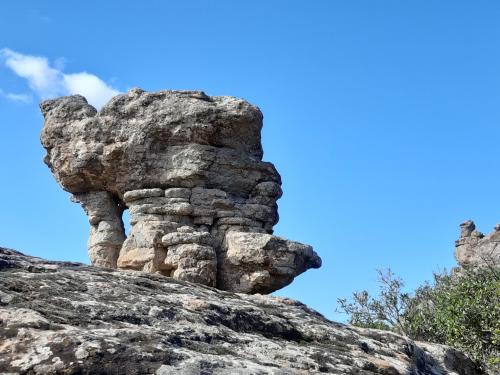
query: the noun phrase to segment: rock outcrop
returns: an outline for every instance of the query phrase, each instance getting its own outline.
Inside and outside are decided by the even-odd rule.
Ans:
[[[269,293],[290,283],[295,276],[310,268],[319,268],[321,260],[311,247],[273,236],[273,226],[278,222],[277,201],[282,195],[280,176],[272,164],[262,161],[263,153],[260,138],[263,116],[258,108],[243,100],[231,97],[210,97],[199,91],[164,91],[149,93],[134,88],[126,94],[116,96],[98,112],[81,96],[71,96],[43,102],[41,107],[45,120],[41,141],[47,152],[45,160],[60,185],[73,195],[73,200],[80,203],[88,216],[91,227],[88,248],[92,264],[98,266],[155,272],[182,280],[191,281],[226,290],[249,293]],[[125,236],[122,214],[125,209],[129,209],[131,231]]]
[[[486,235],[476,230],[474,222],[469,220],[460,225],[461,231],[460,238],[456,242],[455,257],[457,261],[462,268],[500,267],[500,224],[497,224],[494,229],[490,234]]]
[[[158,375],[263,374],[285,375],[327,373],[331,374],[454,375],[477,375],[481,373],[469,359],[459,351],[442,345],[415,342],[391,332],[358,328],[332,322],[299,302],[270,296],[235,294],[154,274],[92,267],[74,263],[54,262],[26,256],[16,251],[0,248],[0,374],[154,374]],[[236,245],[247,238],[232,238]]]

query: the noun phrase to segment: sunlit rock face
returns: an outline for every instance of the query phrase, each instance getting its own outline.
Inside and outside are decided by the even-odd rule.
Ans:
[[[131,375],[144,374],[167,375],[197,374],[226,375],[303,375],[307,374],[364,375],[384,374],[389,375],[476,375],[485,374],[466,355],[453,348],[438,344],[417,342],[389,331],[361,328],[333,322],[300,302],[275,296],[238,294],[220,291],[197,284],[188,283],[156,274],[99,268],[66,262],[56,262],[28,256],[13,250],[0,247],[0,373],[40,375],[57,374],[118,374]],[[233,238],[229,241],[243,242],[245,238]]]
[[[41,140],[47,152],[45,160],[60,185],[73,195],[73,200],[80,203],[88,216],[91,227],[88,249],[93,265],[156,272],[179,279],[244,293],[269,293],[290,283],[295,276],[310,268],[318,268],[322,262],[310,246],[273,236],[273,226],[278,222],[277,201],[281,196],[281,178],[272,164],[261,160],[263,155],[260,136],[263,116],[259,109],[244,100],[231,97],[210,97],[199,91],[163,91],[149,93],[139,89],[133,89],[127,93],[116,96],[98,112],[81,96],[70,96],[42,102],[41,109],[45,119]],[[122,214],[125,209],[129,210],[131,231],[125,236]]]
[[[492,232],[486,235],[478,231],[473,221],[469,220],[460,225],[461,231],[460,238],[456,242],[455,258],[461,267],[468,268],[500,267],[500,224],[496,225]]]

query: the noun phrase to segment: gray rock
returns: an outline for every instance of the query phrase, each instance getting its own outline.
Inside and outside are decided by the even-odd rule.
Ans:
[[[223,289],[230,289],[225,285],[231,285],[231,290],[254,293],[273,291],[291,283],[297,272],[301,273],[308,267],[320,268],[321,260],[310,246],[287,240],[269,234],[231,231],[226,233],[224,245],[226,249],[221,260],[218,285],[221,285]]]
[[[171,188],[165,190],[165,197],[170,198],[180,198],[189,199],[191,196],[191,191],[190,189],[182,188]]]
[[[178,231],[169,233],[162,237],[162,244],[166,247],[172,246],[180,244],[187,244],[191,243],[196,244],[202,244],[211,245],[212,239],[209,232],[186,232]]]
[[[169,272],[169,276],[173,277],[180,280],[188,281],[211,286],[216,286],[217,264],[217,257],[214,249],[210,246],[205,246],[193,243],[187,244],[180,244],[168,247],[167,254],[164,263],[164,269]]]
[[[461,352],[443,345],[415,342],[391,332],[358,328],[333,322],[299,302],[271,296],[236,294],[182,281],[156,274],[98,268],[72,263],[53,262],[26,256],[16,251],[0,248],[0,295],[4,296],[0,305],[0,373],[45,375],[56,374],[187,374],[192,375],[273,374],[285,375],[325,373],[329,374],[458,375],[480,375],[479,369]]]
[[[489,235],[485,235],[477,230],[473,221],[469,220],[460,225],[461,233],[459,240],[456,241],[455,257],[460,266],[466,268],[500,267],[500,224],[497,224],[494,229]]]
[[[117,267],[117,261],[122,245],[125,240],[125,235],[124,226],[122,220],[122,214],[125,207],[122,203],[117,203],[111,194],[105,191],[100,191],[96,192],[80,193],[73,195],[72,199],[81,204],[87,215],[91,226],[88,244],[88,248],[89,256],[93,264],[97,266],[115,268]]]
[[[280,245],[282,250],[266,249],[267,263],[252,263],[252,256],[244,256],[245,262],[226,267],[227,259],[237,259],[226,255],[225,234],[231,231],[272,234],[279,217],[276,201],[282,196],[280,176],[272,164],[263,161],[260,136],[263,115],[258,108],[243,100],[232,97],[210,97],[198,91],[164,91],[149,93],[134,88],[127,93],[115,97],[98,112],[79,95],[44,101],[40,106],[45,119],[41,140],[47,152],[45,160],[59,184],[79,201],[89,217],[91,231],[88,246],[91,260],[94,265],[152,272],[213,285],[213,275],[204,276],[213,264],[202,256],[195,256],[196,249],[205,253],[208,245],[222,262],[216,262],[216,288],[247,293],[269,293],[290,283],[294,277],[310,268],[319,267],[318,256],[306,245]],[[173,271],[165,268],[165,259],[177,259],[179,254],[168,254],[172,245],[197,245],[183,247],[182,253],[200,261],[200,267],[189,265],[189,271]],[[308,249],[308,256],[298,255],[281,266],[282,258],[292,248]],[[132,228],[127,239],[123,230],[122,215],[124,209],[128,209]],[[190,235],[179,235],[178,227],[189,226]],[[246,250],[240,247],[237,254],[243,254]],[[195,233],[203,233],[203,241]]]
[[[155,197],[160,197],[164,196],[164,192],[163,190],[158,188],[153,188],[155,189],[143,189],[131,191],[126,192],[123,197],[123,200],[128,203],[134,201],[138,199],[150,198]]]

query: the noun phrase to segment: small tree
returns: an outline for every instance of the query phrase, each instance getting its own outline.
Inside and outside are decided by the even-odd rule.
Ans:
[[[341,311],[349,315],[349,323],[358,326],[367,328],[388,329],[394,330],[402,334],[407,335],[407,331],[406,324],[404,320],[404,313],[407,309],[411,299],[409,294],[403,292],[404,283],[401,278],[396,276],[390,269],[384,270],[377,270],[380,289],[379,298],[374,298],[369,295],[368,291],[354,292],[351,301],[343,298],[337,300],[340,307]]]
[[[441,343],[461,349],[480,364],[484,369],[493,373],[500,373],[500,277],[498,269],[491,267],[479,270],[463,270],[456,274],[444,272],[434,275],[434,284],[426,283],[417,289],[413,295],[403,292],[404,282],[390,271],[378,271],[380,287],[380,295],[376,298],[371,297],[367,291],[353,293],[353,300],[338,299],[341,310],[350,316],[349,322],[357,326],[392,330],[408,336],[413,339]]]

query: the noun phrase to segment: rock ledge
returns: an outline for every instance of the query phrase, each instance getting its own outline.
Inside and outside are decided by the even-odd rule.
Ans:
[[[269,296],[230,293],[198,284],[193,284],[156,274],[93,267],[75,263],[49,261],[24,255],[16,251],[0,248],[0,373],[19,374],[309,374],[321,373],[340,374],[446,374],[475,375],[481,373],[468,358],[458,351],[442,345],[415,342],[390,332],[357,328],[333,322],[297,301]]]

